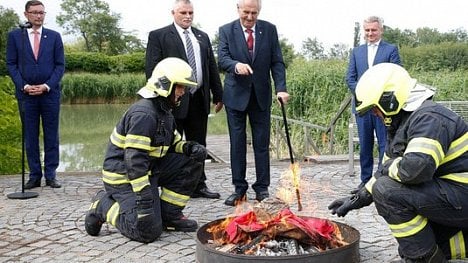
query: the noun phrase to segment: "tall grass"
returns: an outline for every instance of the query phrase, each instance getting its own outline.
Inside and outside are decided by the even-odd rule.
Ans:
[[[286,108],[288,118],[299,120],[329,128],[331,122],[343,101],[349,93],[345,80],[348,61],[339,60],[309,61],[297,59],[287,68],[287,85],[291,98]],[[74,73],[65,75],[63,82],[63,103],[127,103],[135,100],[137,90],[145,84],[145,78],[143,73],[109,74]],[[419,82],[434,86],[438,89],[436,100],[468,100],[467,86],[468,82],[468,69],[452,71],[421,71],[409,69],[412,76],[417,78]],[[291,137],[300,152],[307,144],[306,139],[313,140],[322,152],[327,152],[332,134],[317,130],[305,135],[302,127],[291,126]],[[334,153],[343,153],[347,151],[349,108],[337,119],[334,128],[333,141]],[[273,114],[281,116],[281,108],[275,104],[272,109]],[[217,130],[227,130],[224,122],[220,122],[220,126]]]

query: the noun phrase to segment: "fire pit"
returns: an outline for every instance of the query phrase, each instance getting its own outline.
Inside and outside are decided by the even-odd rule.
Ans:
[[[319,263],[328,262],[347,262],[352,263],[360,261],[359,252],[359,245],[360,233],[355,229],[342,223],[311,217],[297,216],[292,213],[287,206],[278,206],[276,199],[266,204],[259,203],[261,207],[239,216],[220,219],[205,224],[197,230],[196,261],[202,263],[232,263],[252,261],[257,262],[315,262]]]

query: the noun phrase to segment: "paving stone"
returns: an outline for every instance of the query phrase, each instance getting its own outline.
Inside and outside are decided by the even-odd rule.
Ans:
[[[63,185],[62,189],[52,189],[46,186],[30,190],[40,194],[37,198],[25,200],[10,200],[5,196],[20,189],[21,175],[0,176],[0,248],[0,262],[136,262],[195,262],[196,233],[164,232],[154,243],[144,244],[130,240],[123,236],[112,226],[105,223],[98,237],[90,237],[84,230],[84,216],[91,198],[103,185],[98,173],[63,173],[58,175]],[[326,208],[334,199],[349,195],[349,191],[359,184],[359,178],[347,176],[348,167],[346,162],[320,163],[301,163],[301,197],[304,211],[297,211],[297,203],[295,199],[290,204],[291,210],[299,215],[320,217],[347,224],[357,229],[361,235],[360,252],[363,263],[389,262],[398,258],[397,245],[384,221],[377,213],[373,205],[357,211],[352,211],[344,218],[333,217]],[[206,165],[207,183],[210,189],[221,193],[222,198],[217,200],[200,198],[190,200],[184,212],[189,218],[197,220],[200,226],[217,219],[224,218],[234,212],[234,208],[225,206],[223,201],[233,192],[229,165],[220,163],[211,163]],[[271,184],[270,193],[273,197],[278,191],[280,179],[289,170],[289,162],[271,162]],[[250,162],[247,171],[247,179],[251,184],[255,179],[255,169]],[[252,205],[255,194],[250,188],[247,193]]]

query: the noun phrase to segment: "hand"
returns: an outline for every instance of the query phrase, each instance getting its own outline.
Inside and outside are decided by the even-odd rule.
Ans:
[[[283,103],[283,104],[287,104],[287,103],[289,99],[289,94],[286,92],[278,92],[276,96],[277,98],[279,103],[280,103],[279,99],[280,101],[280,97],[281,99]]]
[[[215,113],[218,113],[223,107],[223,103],[222,102],[218,102],[217,104],[216,102],[215,109]]]
[[[235,66],[235,73],[239,75],[248,75],[253,74],[253,71],[249,64],[239,63],[238,62]]]
[[[349,211],[361,208],[369,205],[373,202],[372,196],[365,187],[364,187],[359,190],[359,192],[349,197],[337,199],[331,203],[328,207],[332,214],[336,214],[340,217],[344,217]]]
[[[190,157],[191,158],[199,162],[204,162],[206,158],[207,155],[206,148],[202,145],[192,141],[188,142],[184,145],[184,153]]]

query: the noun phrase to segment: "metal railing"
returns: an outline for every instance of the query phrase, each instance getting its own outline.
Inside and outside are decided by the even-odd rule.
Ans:
[[[335,154],[334,146],[335,144],[335,127],[337,122],[350,105],[351,101],[351,96],[347,96],[341,103],[340,107],[327,126],[323,126],[310,123],[305,121],[292,119],[288,118],[289,129],[293,143],[292,150],[295,158],[309,156],[327,154]],[[286,158],[288,151],[284,126],[283,116],[271,115],[272,123],[271,134],[272,132],[270,148],[278,160],[279,159]],[[324,152],[319,149],[321,148],[326,148]],[[327,147],[319,147],[319,140],[320,140],[320,145]]]

